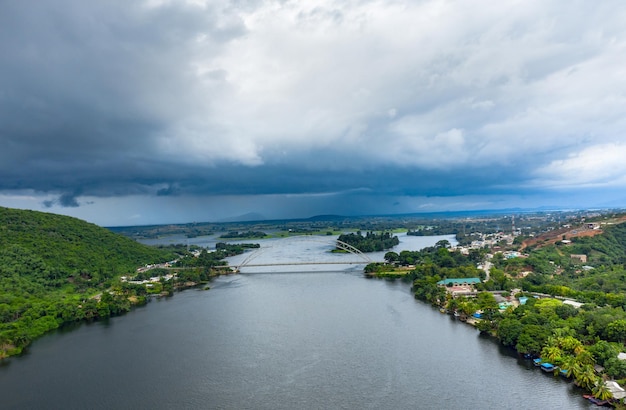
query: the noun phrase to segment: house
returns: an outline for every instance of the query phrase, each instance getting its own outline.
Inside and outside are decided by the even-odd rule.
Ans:
[[[469,295],[475,293],[474,285],[481,282],[479,278],[451,278],[449,279],[445,279],[438,282],[437,283],[438,286],[442,286],[446,288],[446,291],[454,297],[461,295]]]
[[[452,286],[473,285],[481,282],[480,278],[473,277],[475,278],[451,278],[442,280],[438,282],[437,281],[437,285],[442,286]]]
[[[566,304],[572,306],[576,308],[579,308],[584,304],[582,303],[571,300],[563,300],[563,304]]]
[[[587,255],[583,254],[571,254],[570,256],[571,260],[575,263],[587,263]]]

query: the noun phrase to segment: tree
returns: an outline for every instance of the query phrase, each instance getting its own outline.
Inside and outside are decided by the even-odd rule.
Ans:
[[[581,369],[581,365],[574,356],[562,356],[559,365],[561,370],[565,370],[566,377],[571,377],[575,375],[580,373]]]
[[[400,265],[415,265],[416,260],[415,255],[415,253],[407,250],[404,250],[400,252],[399,257],[399,261]]]
[[[614,379],[621,379],[626,378],[626,361],[618,359],[617,357],[613,357],[608,360],[604,363],[605,370],[608,375]]]
[[[472,301],[467,299],[461,302],[460,301],[460,306],[459,306],[462,313],[465,317],[469,317],[470,316],[478,310],[478,306]]]
[[[562,319],[567,319],[567,318],[576,316],[578,312],[578,310],[574,307],[568,304],[560,304],[562,305],[556,307],[555,309],[555,313]]]
[[[490,271],[490,280],[493,290],[503,290],[512,288],[508,284],[509,280],[505,274],[505,272],[499,269],[492,267]]]
[[[520,335],[516,346],[516,350],[521,353],[538,354],[540,353],[543,346],[550,334],[548,330],[542,326],[538,325],[526,325]]]
[[[600,400],[608,400],[612,398],[613,396],[611,392],[601,378],[596,379],[596,385],[592,388],[592,392],[595,398],[599,399]]]
[[[557,338],[558,346],[562,348],[566,353],[573,354],[577,356],[581,354],[585,351],[584,347],[581,341],[576,338],[572,336],[565,336]]]
[[[563,354],[563,351],[557,346],[545,346],[541,351],[541,357],[546,360],[552,363],[555,363],[560,362]]]
[[[626,339],[626,320],[621,319],[612,322],[608,324],[606,328],[606,332],[607,336],[610,341],[621,342],[623,343]]]
[[[476,300],[480,309],[486,310],[487,309],[496,309],[498,308],[498,304],[493,294],[488,292],[481,292],[477,294]]]
[[[596,385],[598,381],[598,378],[595,373],[594,367],[590,364],[584,364],[579,367],[575,367],[573,370],[573,374],[575,379],[579,386],[583,388],[588,390],[592,390]]]
[[[500,339],[501,343],[507,346],[516,346],[518,338],[522,331],[524,327],[520,321],[511,317],[507,317],[500,321],[496,333],[497,337]]]
[[[392,264],[398,261],[400,258],[398,254],[398,253],[391,251],[389,252],[388,252],[384,255],[384,259],[387,263]]]
[[[606,367],[608,361],[614,358],[617,358],[617,356],[620,351],[619,347],[614,346],[614,344],[608,342],[603,340],[599,340],[588,348],[589,354],[590,352],[596,362]]]
[[[451,312],[456,312],[460,307],[460,303],[459,299],[452,297],[448,299],[448,300],[446,308]]]
[[[483,261],[486,251],[482,249],[470,249],[468,259],[474,263],[478,263]]]
[[[490,320],[484,319],[483,320],[479,320],[476,324],[476,328],[482,333],[490,333],[493,329],[493,324]]]
[[[388,232],[382,232],[379,234],[372,232],[367,232],[365,237],[362,236],[360,231],[355,233],[341,234],[337,240],[348,244],[358,249],[362,252],[366,252],[383,251],[399,244],[399,240],[397,236],[393,236]]]

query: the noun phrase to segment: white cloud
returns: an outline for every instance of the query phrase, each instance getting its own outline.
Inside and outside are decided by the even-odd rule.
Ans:
[[[441,0],[418,2],[351,1],[340,3],[320,1],[264,2],[251,9],[235,11],[245,25],[247,34],[228,43],[219,54],[197,61],[203,71],[224,73],[225,87],[204,96],[211,108],[200,105],[178,121],[195,133],[175,133],[177,146],[196,154],[203,151],[210,158],[224,157],[248,164],[258,164],[278,146],[289,150],[328,149],[357,151],[362,158],[382,162],[405,163],[404,149],[397,148],[398,156],[392,158],[384,147],[409,143],[409,152],[419,153],[418,144],[440,145],[443,134],[453,129],[464,130],[464,152],[471,152],[484,164],[507,164],[522,155],[548,156],[569,144],[589,144],[589,135],[610,142],[616,128],[625,126],[623,73],[626,65],[624,32],[615,25],[623,16],[622,8],[600,7],[586,1],[564,14],[558,2],[481,2],[469,4]],[[449,153],[441,149],[430,156],[425,166],[450,166]],[[471,156],[463,155],[457,166],[471,166]],[[217,149],[198,149],[203,138]],[[393,121],[388,129],[402,132],[384,133],[386,122]],[[194,118],[209,116],[204,126]],[[407,142],[406,135],[414,135],[416,139]],[[246,148],[237,154],[237,146]]]
[[[626,149],[626,143],[608,143],[595,145],[569,155],[565,158],[553,161],[535,172],[536,179],[532,182],[538,186],[553,188],[567,188],[576,187],[581,188],[622,187],[626,186]]]

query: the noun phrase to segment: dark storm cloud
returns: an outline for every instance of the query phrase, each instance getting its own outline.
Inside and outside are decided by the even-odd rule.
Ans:
[[[159,196],[174,196],[180,194],[180,188],[174,185],[170,185],[165,188],[160,188],[162,189],[157,190],[156,195]]]
[[[162,154],[156,147],[158,133],[166,126],[167,121],[193,102],[190,89],[193,85],[187,80],[189,59],[200,53],[195,49],[195,36],[202,34],[205,38],[202,54],[209,55],[223,43],[243,33],[243,27],[235,23],[218,26],[216,13],[183,4],[172,4],[152,9],[122,1],[99,2],[51,1],[34,6],[23,2],[3,2],[0,6],[0,136],[2,143],[0,176],[2,189],[30,188],[44,192],[83,189],[85,194],[112,195],[134,192],[146,179],[150,182],[168,182],[158,170],[149,169]],[[79,206],[74,197],[62,194],[58,202],[64,206]]]
[[[60,195],[59,200],[60,205],[64,207],[78,207],[79,205],[75,195],[66,193],[67,194],[64,194]]]
[[[598,184],[623,187],[626,121],[626,88],[621,67],[626,66],[625,13],[620,1],[580,2],[563,14],[561,2],[479,2],[473,5],[451,1],[395,2],[291,2],[150,0],[145,2],[53,0],[39,3],[8,1],[0,2],[0,191],[28,190],[46,195],[45,206],[76,207],[86,203],[82,197],[122,197],[147,194],[164,200],[188,196],[362,193],[393,196],[461,196],[540,192]]]
[[[64,193],[59,195],[57,199],[41,201],[45,208],[50,208],[56,205],[58,205],[64,208],[75,208],[81,206],[77,199],[77,194],[71,193]]]

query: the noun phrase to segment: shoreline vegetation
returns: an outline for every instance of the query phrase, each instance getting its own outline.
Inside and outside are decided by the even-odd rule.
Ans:
[[[105,284],[94,284],[94,288],[83,291],[70,289],[68,293],[61,296],[62,302],[54,301],[46,307],[46,303],[34,304],[27,303],[22,309],[24,314],[14,319],[10,326],[0,326],[0,360],[23,353],[33,341],[52,330],[79,323],[96,321],[122,315],[129,312],[134,308],[146,305],[152,298],[171,297],[175,292],[198,287],[204,290],[209,290],[211,280],[217,276],[235,274],[233,270],[219,259],[225,257],[217,251],[208,253],[204,249],[196,259],[200,259],[204,253],[211,255],[217,252],[218,258],[212,259],[204,266],[199,263],[192,263],[189,255],[183,256],[176,262],[162,264],[146,265],[138,269],[134,275],[126,275],[115,278]],[[8,309],[4,306],[0,306],[5,316]],[[240,252],[229,252],[228,256],[238,255]],[[2,296],[2,301],[8,300],[8,296]],[[32,312],[33,307],[37,308],[39,312]]]
[[[245,249],[256,248],[259,244],[235,244],[218,243],[214,251],[181,245],[162,247],[147,246],[98,226],[70,217],[33,211],[18,210],[0,207],[0,359],[20,354],[35,340],[50,331],[74,323],[97,320],[124,314],[134,307],[146,304],[150,298],[171,295],[176,290],[202,285],[206,288],[213,277],[232,272],[225,261],[225,257],[243,253]]]

